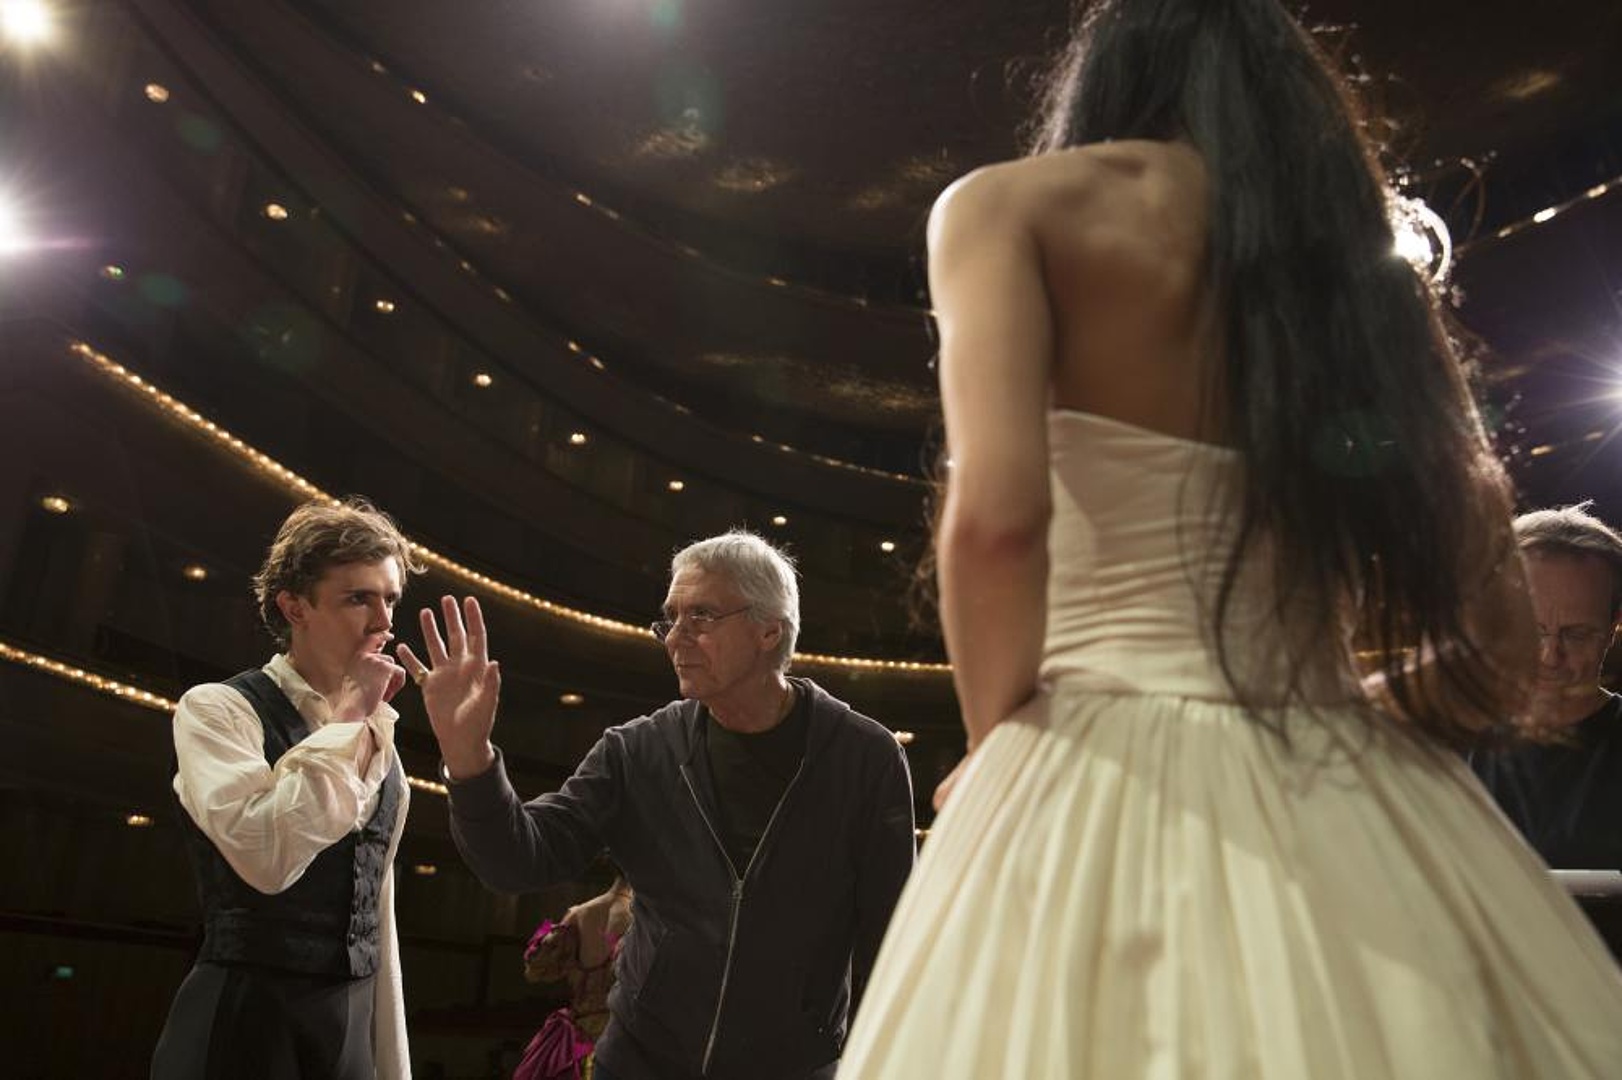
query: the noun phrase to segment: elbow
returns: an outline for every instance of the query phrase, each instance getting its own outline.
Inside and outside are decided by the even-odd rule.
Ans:
[[[938,543],[943,559],[1000,563],[1024,560],[1045,552],[1051,505],[1045,501],[1033,500],[1024,506],[981,509],[973,507],[950,507],[943,519]]]

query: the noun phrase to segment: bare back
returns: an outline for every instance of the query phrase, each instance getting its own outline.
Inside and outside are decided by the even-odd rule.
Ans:
[[[1033,195],[1033,224],[1054,324],[1053,401],[1056,406],[1091,412],[1183,438],[1222,442],[1218,420],[1203,414],[1208,384],[1219,375],[1224,348],[1207,273],[1208,201],[1205,165],[1194,149],[1182,143],[1131,141],[1078,148],[1017,162]]]

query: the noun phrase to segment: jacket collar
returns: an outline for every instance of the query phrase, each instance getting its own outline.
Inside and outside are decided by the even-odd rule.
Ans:
[[[808,678],[788,676],[788,680],[800,693],[808,696],[810,703],[807,737],[806,758],[809,762],[822,751],[842,717],[851,711],[847,704],[830,694]],[[679,735],[678,756],[683,765],[691,765],[701,754],[706,744],[705,710],[701,702],[695,699],[684,699],[670,704],[661,712],[674,712],[678,722],[672,726]]]

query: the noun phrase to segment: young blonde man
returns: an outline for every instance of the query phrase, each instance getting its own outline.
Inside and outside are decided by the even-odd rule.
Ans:
[[[410,1074],[393,903],[392,863],[406,817],[408,791],[392,740],[397,715],[388,703],[407,677],[385,652],[406,575],[422,570],[392,520],[362,499],[338,504],[311,502],[296,509],[283,523],[253,584],[261,617],[282,650],[266,664],[222,682],[194,687],[181,698],[174,718],[175,792],[203,913],[204,939],[195,965],[178,992],[151,1063],[154,1080],[406,1080]]]

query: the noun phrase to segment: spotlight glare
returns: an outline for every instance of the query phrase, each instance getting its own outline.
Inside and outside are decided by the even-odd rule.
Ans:
[[[896,550],[896,544],[890,540],[883,540],[879,546],[881,551],[887,554],[892,553]]]
[[[588,436],[583,432],[576,431],[571,433],[568,440],[571,445],[576,446],[585,445],[588,441]]]
[[[391,314],[396,310],[396,306],[393,301],[386,299],[377,299],[374,304],[375,309],[378,313],[385,314]]]
[[[1394,239],[1393,253],[1411,265],[1434,284],[1445,280],[1451,268],[1453,255],[1451,235],[1443,219],[1421,199],[1396,196],[1392,199],[1389,214]]]
[[[286,207],[276,202],[272,202],[265,204],[262,210],[263,215],[268,219],[274,221],[284,221],[288,219],[289,213]]]
[[[1394,248],[1396,255],[1412,263],[1422,266],[1428,264],[1432,256],[1431,245],[1423,234],[1410,229],[1404,229],[1396,234]]]
[[[585,700],[584,696],[576,692],[565,692],[559,696],[559,701],[561,705],[572,707],[584,704]]]
[[[493,377],[488,373],[480,371],[474,374],[472,378],[473,384],[479,388],[489,388],[493,383]]]
[[[146,98],[153,103],[160,104],[166,103],[170,97],[170,91],[163,85],[155,82],[146,84],[144,91]]]
[[[668,490],[675,493],[679,493],[683,491],[686,486],[683,480],[675,479],[668,482],[667,486]]]
[[[771,518],[771,524],[778,527],[782,527],[788,525],[788,518],[783,515],[776,515]]]
[[[1560,210],[1556,207],[1549,207],[1539,211],[1533,215],[1531,220],[1537,224],[1545,223],[1555,217]]]
[[[0,28],[8,38],[22,45],[32,45],[46,42],[52,35],[51,17],[46,5],[35,0],[3,0],[0,4]]]
[[[0,191],[0,257],[24,251],[32,246],[32,240],[27,234],[23,224],[21,215],[15,205]]]

